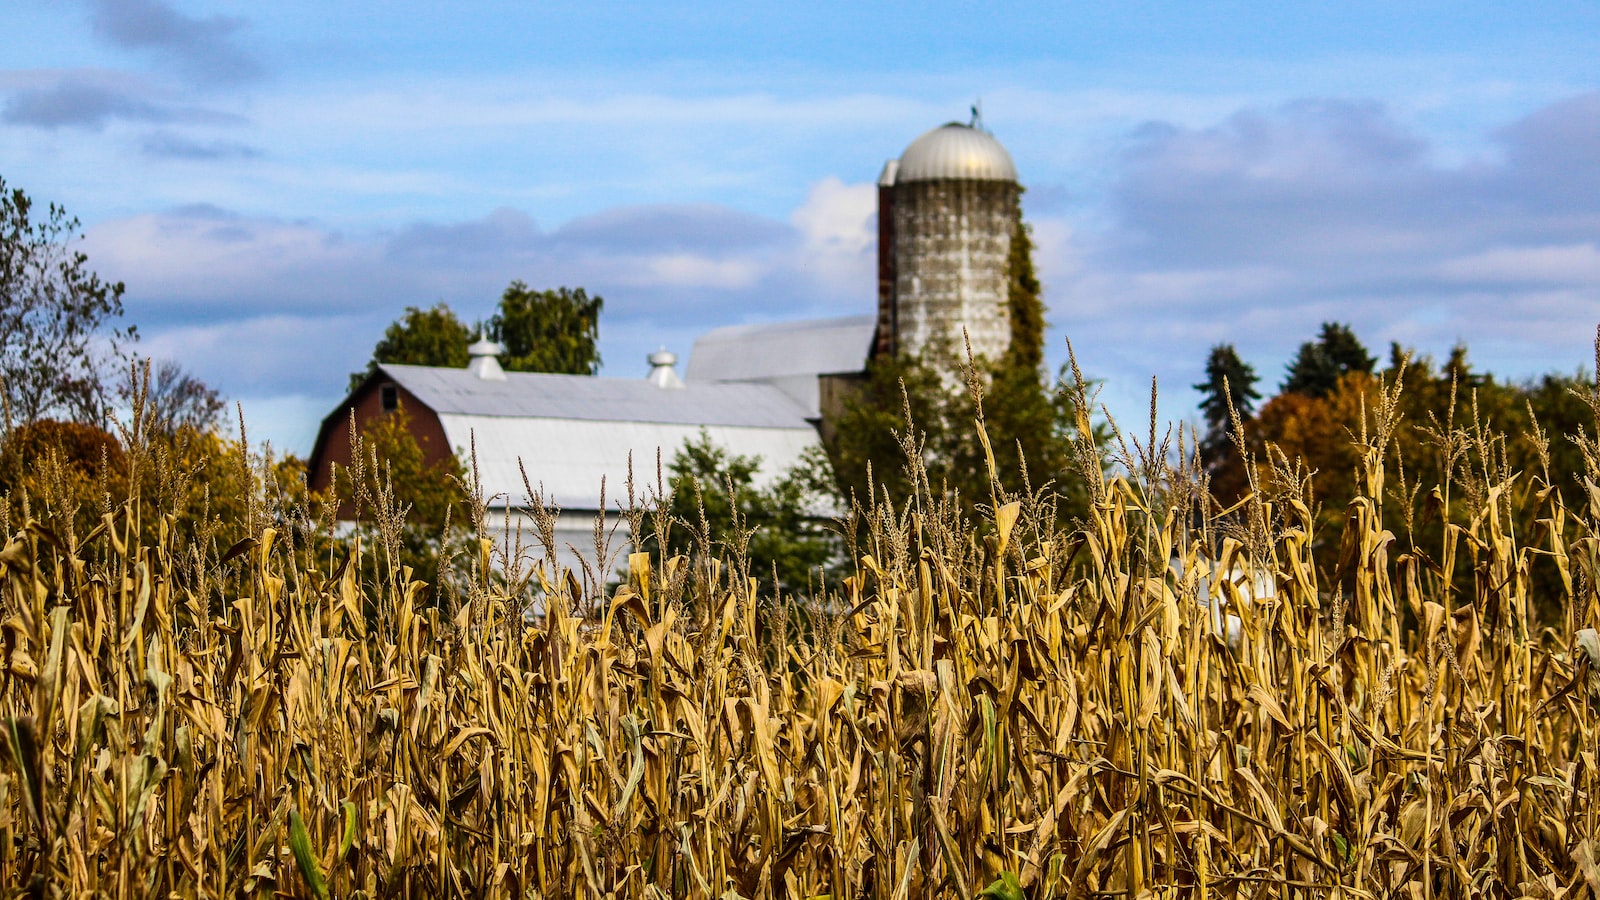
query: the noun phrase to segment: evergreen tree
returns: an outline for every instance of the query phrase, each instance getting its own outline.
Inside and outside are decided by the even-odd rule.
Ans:
[[[1234,429],[1229,402],[1242,420],[1250,419],[1261,396],[1256,387],[1258,379],[1253,367],[1243,361],[1231,343],[1213,346],[1206,364],[1206,380],[1193,387],[1203,395],[1200,407],[1205,417],[1207,430],[1199,448],[1201,462],[1210,476],[1213,496],[1229,505],[1245,492],[1247,481],[1234,438]]]
[[[1206,419],[1208,435],[1218,435],[1224,438],[1231,437],[1232,427],[1229,405],[1230,395],[1233,407],[1242,419],[1250,418],[1261,395],[1255,386],[1259,380],[1253,367],[1243,361],[1232,344],[1219,344],[1212,348],[1206,364],[1206,381],[1192,386],[1204,396],[1199,406]]]
[[[1317,340],[1303,343],[1289,367],[1282,391],[1321,398],[1333,392],[1342,376],[1351,372],[1371,374],[1377,361],[1358,340],[1347,324],[1324,322]]]

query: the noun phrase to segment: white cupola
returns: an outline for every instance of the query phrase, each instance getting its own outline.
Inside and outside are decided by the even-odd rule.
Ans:
[[[479,339],[468,347],[470,360],[467,369],[480,379],[484,380],[505,381],[506,375],[498,361],[498,357],[505,349],[498,343],[489,339],[480,333]]]
[[[677,355],[669,351],[663,346],[657,351],[646,357],[651,368],[646,379],[660,388],[667,389],[680,389],[684,388],[684,383],[674,369],[678,359]]]

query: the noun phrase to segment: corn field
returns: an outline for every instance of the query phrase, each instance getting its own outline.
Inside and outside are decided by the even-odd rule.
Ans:
[[[0,724],[0,892],[7,896],[844,898],[1365,897],[1600,898],[1600,638],[1600,490],[1565,499],[1529,475],[1496,470],[1493,437],[1460,431],[1465,463],[1418,508],[1445,524],[1437,547],[1398,553],[1388,440],[1399,424],[1383,403],[1356,442],[1365,462],[1342,534],[1317,535],[1305,478],[1288,459],[1258,461],[1254,494],[1236,510],[1210,508],[1199,472],[1153,430],[1109,469],[1084,465],[1093,507],[1086,521],[1058,522],[1047,493],[992,497],[982,521],[966,522],[925,478],[913,497],[879,499],[854,511],[853,575],[806,598],[772,598],[732,547],[687,557],[619,553],[614,581],[556,569],[554,547],[523,551],[486,522],[451,572],[457,586],[431,606],[379,534],[330,551],[331,524],[263,503],[241,541],[177,544],[154,498],[120,497],[90,530],[14,501],[0,556]],[[1566,621],[1542,628],[1530,614],[1533,567],[1556,572]],[[1339,571],[1320,572],[1311,555],[1314,540],[1340,542]],[[658,508],[633,511],[633,547],[665,523]],[[1516,511],[1532,512],[1542,527],[1517,534]]]

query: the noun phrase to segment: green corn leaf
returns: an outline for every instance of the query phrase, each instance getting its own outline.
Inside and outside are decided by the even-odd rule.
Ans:
[[[39,828],[44,828],[44,809],[39,746],[33,717],[11,718],[8,724],[7,745],[11,762],[21,776],[28,810]]]
[[[356,805],[350,801],[344,801],[341,805],[343,816],[344,826],[337,856],[340,859],[344,859],[354,844],[356,836]]]
[[[997,900],[1027,900],[1017,874],[1009,870],[1001,873],[1000,877],[979,892],[978,897],[991,897]]]
[[[310,890],[318,900],[327,900],[329,893],[309,836],[304,823],[297,811],[291,810],[289,815],[290,833],[290,847],[300,871]]]

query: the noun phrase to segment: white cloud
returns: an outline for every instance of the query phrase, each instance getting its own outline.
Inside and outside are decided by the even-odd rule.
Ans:
[[[1528,247],[1498,247],[1479,253],[1447,260],[1437,267],[1438,276],[1451,281],[1535,284],[1544,283],[1600,286],[1600,252],[1592,242],[1576,244]]]
[[[874,285],[877,241],[877,187],[870,183],[847,184],[835,177],[830,177],[813,184],[803,204],[789,218],[803,238],[797,267],[841,291],[859,291],[863,285]]]
[[[1504,376],[1524,377],[1553,369],[1569,371],[1592,359],[1589,346],[1600,310],[1600,181],[1600,93],[1556,103],[1492,133],[1497,152],[1446,163],[1434,144],[1374,103],[1319,101],[1236,112],[1209,126],[1147,125],[1135,133],[1121,156],[1102,227],[1075,230],[1056,240],[1046,219],[1037,223],[1042,269],[1050,275],[1052,322],[1115,383],[1141,381],[1153,373],[1181,398],[1176,407],[1186,414],[1209,345],[1231,341],[1272,388],[1298,343],[1314,336],[1320,321],[1347,321],[1378,355],[1391,340],[1437,355],[1465,340],[1477,361]]]
[[[766,271],[760,261],[740,259],[714,259],[692,254],[680,253],[654,255],[643,258],[641,265],[631,270],[624,277],[624,283],[644,287],[707,288],[722,290],[744,290],[753,287]]]
[[[544,230],[524,212],[505,207],[464,222],[418,222],[388,231],[345,233],[314,222],[244,215],[202,206],[112,220],[91,228],[84,246],[97,272],[129,284],[128,316],[144,333],[143,353],[177,360],[233,397],[317,397],[330,406],[345,389],[347,373],[362,367],[382,329],[407,306],[428,306],[443,299],[469,321],[488,315],[505,284],[520,278],[536,288],[579,285],[606,298],[601,353],[626,375],[647,352],[666,342],[686,358],[695,335],[734,322],[859,312],[872,307],[872,188],[829,179],[814,186],[805,203],[784,222],[710,204],[618,207]]]

